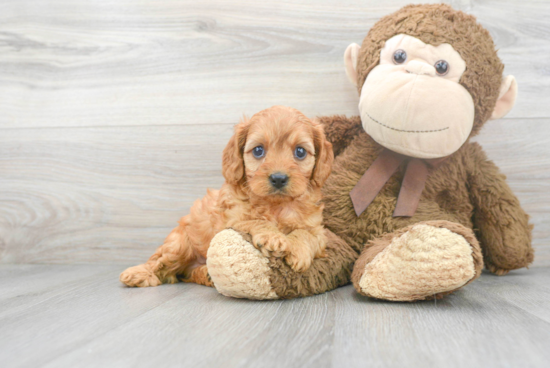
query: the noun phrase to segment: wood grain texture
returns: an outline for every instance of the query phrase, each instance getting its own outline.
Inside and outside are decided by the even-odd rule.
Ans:
[[[206,187],[220,187],[224,180],[221,174],[221,151],[232,133],[232,127],[228,125],[172,126],[107,128],[7,130],[0,137],[0,169],[2,173],[0,199],[0,253],[3,262],[84,263],[95,262],[104,263],[136,261],[146,259],[187,211],[194,201],[206,194]]]
[[[0,204],[0,260],[4,263],[114,263],[142,262],[147,259],[197,198],[202,197],[208,187],[218,188],[223,182],[221,171],[221,152],[233,131],[228,124],[199,126],[112,127],[4,130],[0,138]],[[550,265],[550,158],[550,119],[508,119],[489,123],[477,140],[483,144],[488,153],[508,176],[509,182],[535,224],[534,239],[537,266]]]
[[[204,195],[206,187],[219,187],[223,181],[220,172],[220,154],[240,116],[276,104],[289,104],[310,115],[357,114],[357,91],[347,81],[342,64],[342,52],[350,42],[360,42],[376,20],[406,4],[409,0],[373,1],[259,1],[102,0],[93,2],[78,0],[8,0],[0,2],[0,263],[116,263],[139,262],[147,258],[196,199]],[[550,29],[545,19],[550,15],[550,5],[545,1],[448,0],[453,6],[473,14],[491,31],[509,73],[516,75],[520,88],[518,103],[508,118],[488,124],[477,139],[508,176],[510,184],[535,223],[536,266],[550,265],[549,110],[546,101],[550,91],[550,77],[545,60],[550,60]]]
[[[191,284],[164,285],[156,288],[130,289],[118,284],[117,275],[123,267],[74,265],[69,266],[21,265],[0,265],[0,347],[0,361],[6,367],[132,367],[136,366],[187,367],[404,367],[463,367],[467,366],[500,367],[546,367],[550,357],[550,312],[546,307],[550,301],[550,268],[517,271],[506,277],[498,277],[487,274],[457,293],[437,302],[400,303],[382,302],[359,296],[350,285],[319,296],[285,301],[251,301],[226,298],[210,288]]]
[[[342,59],[346,46],[353,42],[360,43],[370,27],[381,17],[407,4],[409,0],[375,1],[231,1],[209,0],[198,1],[162,0],[155,1],[117,0],[88,1],[60,0],[5,0],[0,7],[0,128],[202,124],[230,123],[243,113],[250,114],[275,104],[291,105],[309,115],[356,114],[358,100],[356,92],[345,76]],[[509,117],[550,117],[545,101],[550,93],[550,75],[546,61],[550,59],[550,28],[546,20],[550,15],[550,7],[546,1],[527,0],[459,1],[450,1],[457,7],[473,13],[491,31],[506,66],[506,72],[516,76],[520,87],[519,101]]]
[[[0,108],[4,113],[0,118],[0,127],[96,126],[227,123],[244,112],[250,114],[275,104],[293,105],[309,113],[343,113],[355,110],[357,104],[354,89],[347,80],[342,65],[343,52],[348,44],[361,39],[372,24],[382,16],[402,6],[406,1],[373,2],[351,1],[343,4],[332,1],[184,1],[176,0],[142,1],[129,0],[92,2],[63,0],[33,1],[12,0],[3,3],[0,13]]]
[[[540,308],[550,290],[539,282],[535,287],[535,280],[548,278],[548,268],[541,268],[531,275],[525,270],[515,272],[510,278],[499,277],[484,273],[480,279],[448,298],[435,302],[408,304],[397,304],[389,302],[373,301],[354,292],[352,288],[335,290],[335,295],[341,295],[341,305],[337,307],[337,318],[335,326],[335,351],[339,351],[338,360],[332,362],[336,366],[360,366],[368,360],[378,366],[445,367],[516,367],[542,367],[548,364],[549,353],[545,347],[550,341],[550,326],[547,321],[548,309],[540,315]],[[523,284],[525,288],[522,293],[517,293],[517,283]],[[535,302],[530,303],[523,299]]]

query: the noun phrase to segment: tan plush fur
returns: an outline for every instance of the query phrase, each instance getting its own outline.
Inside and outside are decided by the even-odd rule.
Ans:
[[[361,131],[352,142],[335,160],[333,172],[323,189],[325,205],[325,225],[347,242],[356,250],[361,251],[366,243],[383,235],[422,221],[443,220],[460,224],[471,229],[475,226],[484,254],[486,266],[495,273],[503,274],[510,270],[527,266],[533,259],[533,251],[531,245],[531,227],[528,223],[528,217],[520,207],[519,202],[505,182],[505,178],[494,164],[487,159],[478,143],[468,143],[446,160],[435,170],[430,173],[417,210],[414,216],[409,218],[396,218],[392,217],[404,170],[404,166],[391,178],[365,212],[357,218],[348,193],[378,155],[382,148],[365,133]],[[320,119],[323,124],[331,124],[336,121],[342,121],[342,116],[335,119],[327,118]],[[346,136],[344,130],[341,135]]]
[[[268,258],[266,257],[239,233],[232,229],[228,229],[217,234],[212,240],[207,253],[207,263],[208,271],[216,287],[217,291],[224,295],[238,298],[259,299],[277,299],[278,297],[272,287],[269,275],[270,271]]]
[[[326,238],[322,224],[321,187],[330,173],[333,157],[331,144],[326,141],[322,128],[294,109],[280,106],[276,106],[257,113],[249,120],[245,120],[236,126],[234,135],[223,152],[223,172],[226,182],[219,191],[210,190],[204,198],[195,202],[189,214],[181,219],[178,225],[146,263],[128,269],[121,274],[120,279],[127,286],[154,286],[164,283],[175,283],[181,278],[185,281],[211,285],[205,263],[210,242],[216,233],[229,227],[252,235],[252,242],[264,255],[282,257],[295,271],[302,272],[309,268],[314,258],[323,256],[326,244]],[[269,176],[275,173],[283,173],[288,176],[287,183],[283,188],[275,188]],[[262,145],[266,154],[260,158],[253,157],[253,148]],[[304,159],[295,158],[295,149],[299,146],[308,151]]]
[[[316,259],[311,267],[304,273],[296,273],[284,262],[280,259],[274,258],[270,258],[270,263],[271,271],[269,275],[274,290],[281,299],[293,298],[303,296],[308,296],[323,293],[349,283],[354,261],[357,257],[357,253],[345,242],[329,230],[325,229],[325,233],[327,237],[326,257],[322,258]]]
[[[391,300],[417,300],[432,294],[434,289],[445,292],[457,289],[473,278],[475,271],[471,255],[472,249],[463,237],[444,228],[438,228],[423,224],[417,224],[399,237],[394,237],[388,246],[367,265],[361,278],[358,286],[366,295]]]
[[[357,259],[357,253],[343,241],[331,232],[325,229],[325,234],[327,238],[326,257],[316,259],[308,270],[304,272],[296,272],[281,258],[272,256],[267,259],[249,243],[250,237],[245,234],[229,229],[221,232],[212,240],[208,253],[207,262],[210,274],[217,290],[227,296],[254,299],[283,299],[313,295],[325,292],[349,283],[354,261]]]
[[[445,221],[426,221],[399,230],[369,242],[361,257],[356,263],[352,277],[355,287],[366,295],[389,300],[408,301],[426,299],[439,298],[463,286],[478,277],[483,266],[482,255],[478,242],[471,230],[461,225]],[[432,290],[440,290],[435,295]]]

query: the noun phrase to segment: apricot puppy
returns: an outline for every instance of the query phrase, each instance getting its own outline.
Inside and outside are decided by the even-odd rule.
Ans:
[[[120,275],[120,281],[129,286],[155,286],[165,283],[174,283],[180,280],[212,286],[205,263],[209,244],[215,234],[226,228],[231,228],[251,235],[253,244],[266,256],[284,257],[285,261],[296,271],[303,272],[309,268],[314,258],[323,256],[326,244],[322,223],[321,187],[330,174],[333,158],[332,146],[325,138],[322,127],[293,108],[275,106],[255,114],[250,120],[245,119],[235,126],[235,132],[223,152],[223,174],[226,180],[220,190],[208,190],[206,196],[193,204],[189,214],[180,219],[179,224],[146,263],[129,268]]]

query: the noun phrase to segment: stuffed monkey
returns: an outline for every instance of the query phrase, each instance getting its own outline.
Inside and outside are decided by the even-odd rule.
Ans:
[[[347,75],[359,92],[359,117],[332,116],[319,118],[334,149],[335,159],[332,172],[323,189],[325,207],[324,222],[330,240],[326,258],[316,259],[310,269],[302,273],[293,272],[280,258],[265,258],[241,235],[230,229],[219,233],[212,241],[207,260],[209,273],[218,291],[229,296],[257,299],[287,298],[321,293],[351,281],[359,293],[375,298],[398,301],[411,301],[442,297],[475,280],[484,266],[494,274],[503,275],[514,269],[528,266],[533,260],[530,225],[526,214],[495,164],[489,160],[479,144],[470,142],[488,120],[502,118],[513,107],[517,93],[517,84],[513,76],[503,77],[503,65],[498,57],[491,36],[473,17],[442,4],[430,5],[409,5],[383,18],[371,28],[361,46],[353,44],[347,48],[344,58]]]

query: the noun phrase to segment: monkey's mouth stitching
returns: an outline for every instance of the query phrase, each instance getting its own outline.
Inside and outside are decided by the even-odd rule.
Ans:
[[[449,129],[449,127],[441,128],[443,129],[427,130],[404,130],[391,127],[384,124],[378,121],[371,116],[370,116],[367,111],[366,113],[371,120],[377,123],[386,128],[400,132],[415,133],[425,133],[438,132],[443,131]]]

